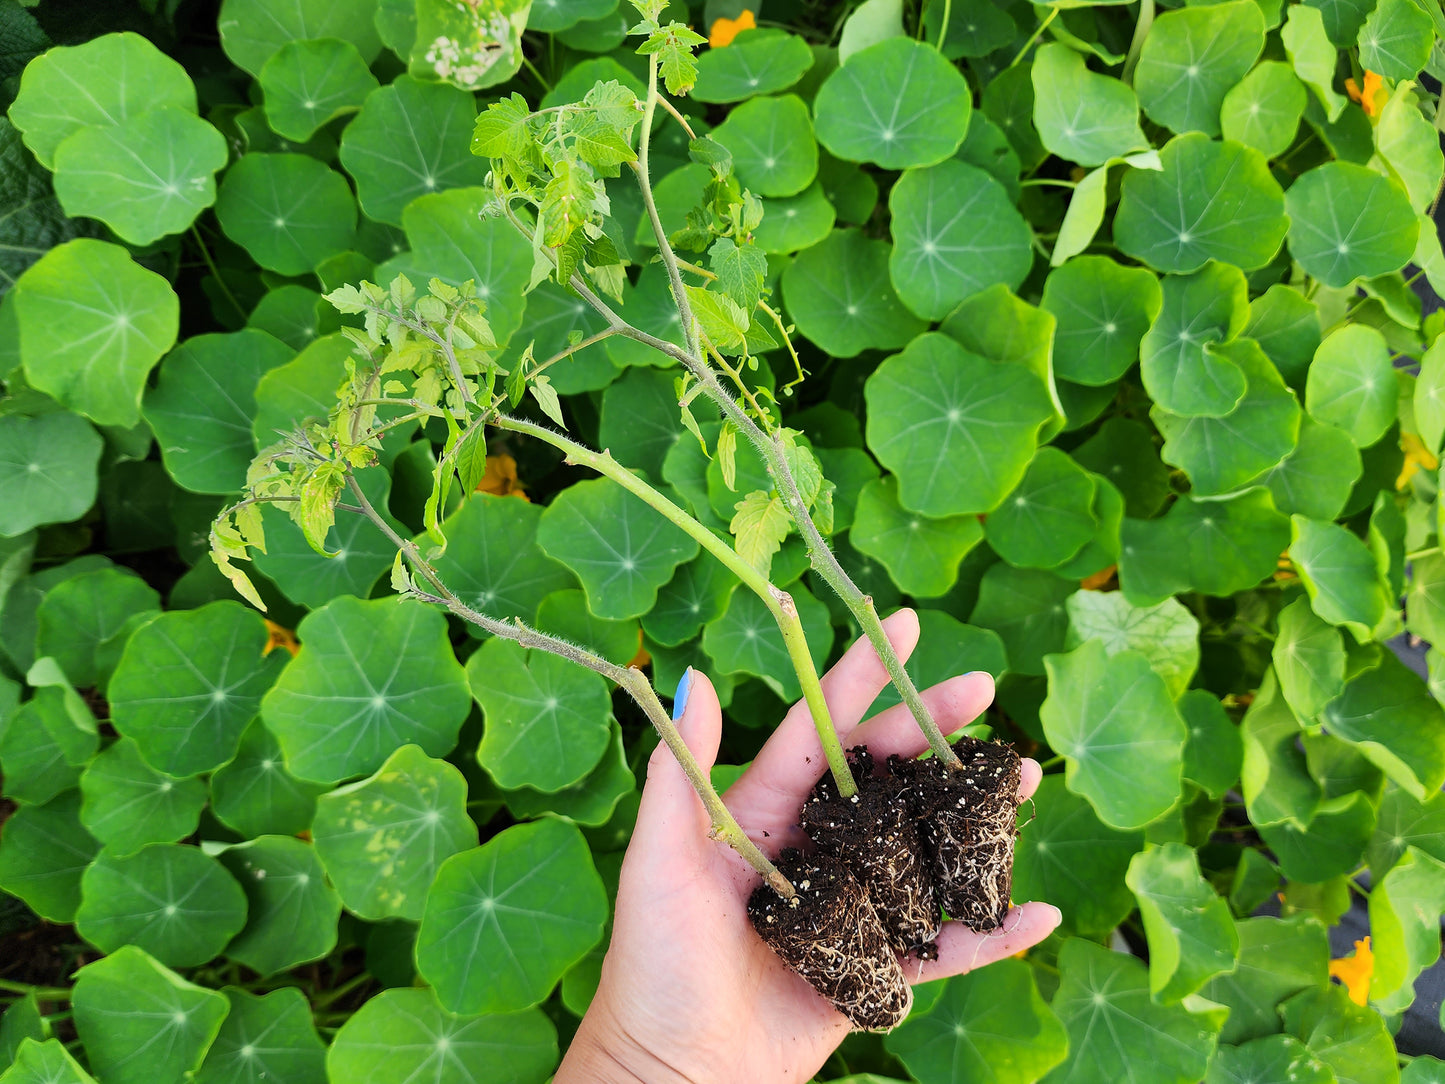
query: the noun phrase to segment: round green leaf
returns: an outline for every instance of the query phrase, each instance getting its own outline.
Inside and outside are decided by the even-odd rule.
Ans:
[[[540,1008],[506,1014],[459,1016],[442,1009],[432,991],[423,989],[390,989],[377,994],[346,1020],[327,1051],[326,1066],[331,1084],[388,1084],[400,1080],[426,1080],[438,1084],[528,1084],[545,1078],[555,1067],[558,1057],[556,1029]]]
[[[484,184],[489,162],[470,154],[470,138],[476,114],[474,95],[446,84],[421,82],[404,75],[369,94],[359,114],[343,131],[339,160],[356,181],[359,202],[364,212],[373,219],[401,226],[403,209],[416,197],[454,187]]]
[[[226,848],[217,856],[241,885],[248,900],[248,914],[245,926],[226,949],[226,957],[267,975],[327,956],[336,944],[341,903],[311,845],[299,839],[268,835]]]
[[[575,581],[568,570],[547,556],[535,543],[543,508],[515,498],[476,494],[463,503],[442,525],[449,544],[446,553],[435,559],[434,566],[445,582],[465,603],[494,618],[533,621],[542,599],[553,592],[574,587]]]
[[[1328,704],[1320,717],[1332,735],[1357,745],[1363,755],[1420,802],[1436,792],[1445,781],[1445,712],[1429,693],[1426,685],[1392,654],[1383,656],[1380,665],[1348,679],[1340,696]]]
[[[49,801],[61,792],[75,786],[85,764],[96,751],[98,742],[96,722],[88,707],[67,684],[56,684],[36,689],[33,696],[11,713],[0,733],[0,769],[4,776],[4,794],[15,801],[41,804]],[[38,681],[33,669],[28,679]]]
[[[1197,495],[1221,495],[1237,491],[1284,460],[1294,450],[1299,434],[1301,412],[1295,398],[1258,345],[1244,338],[1224,345],[1206,347],[1206,352],[1216,353],[1242,370],[1248,383],[1243,397],[1232,411],[1221,417],[1184,417],[1170,413],[1156,405],[1150,414],[1165,441],[1161,454],[1163,460],[1186,471]]]
[[[256,447],[263,448],[275,443],[282,436],[289,435],[296,426],[308,418],[324,420],[335,406],[337,388],[345,377],[345,364],[356,348],[343,335],[336,333],[316,339],[290,361],[265,372],[255,386],[254,396],[256,405],[251,429]]]
[[[1030,72],[1035,94],[1034,122],[1043,145],[1052,153],[1083,166],[1102,165],[1110,159],[1149,147],[1138,123],[1138,102],[1132,89],[1117,79],[1089,72],[1083,57],[1068,46],[1060,43],[1042,44],[1035,54]]]
[[[627,666],[638,654],[641,643],[641,629],[637,620],[611,621],[595,617],[587,608],[585,596],[581,590],[571,589],[549,594],[538,609],[536,628],[583,647],[618,666]]]
[[[1069,789],[1086,797],[1106,824],[1125,829],[1142,827],[1165,813],[1179,799],[1182,751],[1187,732],[1164,682],[1150,666],[1148,657],[1131,649],[1109,654],[1103,643],[1091,640],[1071,652],[1045,658],[1050,692],[1039,713],[1049,745],[1066,757],[1066,782]]]
[[[23,274],[13,287],[15,314],[19,325],[21,354],[29,384],[100,425],[133,426],[139,419],[140,397],[150,370],[176,339],[180,303],[167,280],[135,263],[123,247],[82,237],[53,248]]]
[[[1293,143],[1306,103],[1305,89],[1289,65],[1278,61],[1266,61],[1259,64],[1224,96],[1221,111],[1221,127],[1226,140],[1250,146],[1270,159],[1281,155]]]
[[[1341,514],[1362,471],[1360,455],[1348,433],[1304,414],[1301,418],[1299,440],[1293,452],[1269,472],[1265,480],[1273,496],[1276,507],[1286,514],[1296,513],[1317,519],[1332,520]]]
[[[516,819],[533,819],[551,812],[583,827],[600,827],[608,822],[622,799],[635,791],[636,780],[628,764],[620,727],[614,718],[611,722],[609,743],[598,765],[580,780],[553,793],[546,793],[528,786],[508,791],[504,795],[506,806]]]
[[[1182,772],[1184,779],[1199,786],[1213,798],[1220,798],[1238,783],[1241,776],[1243,748],[1238,728],[1226,713],[1218,697],[1204,689],[1190,689],[1177,699],[1177,706],[1189,729]]]
[[[1119,490],[1129,515],[1143,518],[1154,514],[1169,495],[1168,470],[1158,458],[1150,430],[1140,423],[1120,417],[1106,419],[1094,436],[1071,452],[1077,462],[1099,475]]]
[[[983,57],[1013,42],[1019,31],[1013,18],[989,0],[953,7],[938,0],[928,0],[923,9],[923,22],[926,39],[937,41],[944,55],[951,60],[961,57]],[[941,27],[946,13],[948,20],[946,31]]]
[[[1250,1084],[1255,1081],[1286,1080],[1299,1084],[1334,1084],[1335,1075],[1298,1040],[1289,1035],[1270,1035],[1235,1047],[1221,1046],[1210,1064],[1204,1084]]]
[[[1057,322],[1054,340],[1054,364],[1057,377],[1090,386],[1106,386],[1123,376],[1136,360],[1141,340],[1161,311],[1162,294],[1158,279],[1144,268],[1122,266],[1105,256],[1078,256],[1052,270],[1045,281],[1040,306],[1053,314]]]
[[[1166,276],[1162,289],[1163,302],[1157,317],[1140,344],[1141,374],[1146,390],[1161,408],[1183,416],[1223,416],[1234,410],[1245,396],[1248,382],[1243,370],[1226,355],[1206,349],[1212,344],[1230,341],[1239,333],[1248,316],[1248,284],[1242,272],[1232,265],[1211,262],[1192,274]]]
[[[784,701],[801,698],[801,687],[774,618],[760,598],[750,591],[738,589],[733,592],[727,609],[722,616],[704,627],[701,646],[721,674],[745,673],[758,677]],[[826,606],[799,584],[790,589],[814,666],[820,669],[832,645],[833,631]]]
[[[890,193],[891,228],[895,241],[889,260],[890,278],[901,299],[914,313],[929,319],[940,319],[962,300],[1000,282],[1011,289],[1021,284],[1033,262],[1031,230],[1009,199],[1006,190],[987,172],[954,159],[931,167],[906,172]]]
[[[1346,652],[1339,630],[1316,615],[1305,598],[1297,598],[1280,612],[1277,619],[1277,634],[1271,654],[1281,691],[1290,708],[1302,719],[1314,719],[1325,706],[1339,694],[1343,687],[1346,665]]]
[[[123,858],[104,850],[85,872],[81,884],[82,901],[75,920],[81,936],[107,953],[126,945],[136,945],[167,966],[197,966],[217,956],[246,921],[246,897],[233,877],[215,860],[194,847],[157,842]]]
[[[1375,130],[1375,142],[1379,155],[1404,185],[1415,210],[1424,211],[1429,207],[1440,184],[1445,162],[1434,128],[1422,113],[1413,93],[1397,90],[1389,99],[1381,111]],[[1429,228],[1422,228],[1422,234],[1429,232]]]
[[[960,516],[932,519],[906,511],[897,501],[897,479],[888,477],[869,482],[861,491],[849,537],[855,548],[880,560],[902,592],[924,597],[935,597],[946,593],[957,579],[959,562],[984,536],[976,516]]]
[[[994,363],[969,352],[944,335],[920,335],[904,351],[885,360],[864,385],[868,408],[867,441],[879,460],[899,477],[899,502],[908,509],[936,517],[992,511],[1019,482],[1034,454],[1037,431],[1054,413],[1045,383],[1023,365]]]
[[[1031,1084],[1065,1059],[1068,1044],[1064,1029],[1037,989],[1032,969],[1024,962],[1012,959],[948,980],[942,995],[926,1013],[912,1012],[904,1024],[885,1039],[885,1046],[920,1080],[968,1080],[991,1084]]]
[[[885,242],[865,237],[859,230],[835,230],[822,242],[801,252],[782,274],[782,286],[788,313],[801,333],[829,355],[851,358],[867,348],[890,349],[902,347],[927,326],[901,304],[888,278],[891,247]]]
[[[817,245],[830,235],[836,220],[836,211],[826,196],[823,181],[817,181],[795,197],[765,200],[763,221],[754,232],[754,243],[767,253],[791,253]]]
[[[373,776],[320,796],[311,830],[316,852],[347,909],[370,922],[399,918],[420,920],[428,887],[441,861],[477,844],[477,829],[466,813],[467,786],[461,772],[447,762],[430,758],[413,744],[399,748]]]
[[[318,40],[289,41],[268,59],[259,73],[259,82],[264,95],[267,122],[276,133],[299,144],[311,139],[318,129],[337,117],[358,110],[369,93],[378,87],[378,82],[353,43],[335,38],[325,38]]]
[[[0,538],[21,535],[35,527],[77,519],[94,504],[97,488],[97,466],[103,445],[101,438],[82,417],[62,411],[29,418],[19,415],[0,416]]]
[[[1053,447],[1040,448],[1017,485],[984,523],[984,533],[994,551],[1011,564],[1021,567],[1052,568],[1074,556],[1093,536],[1098,523],[1092,512],[1096,488],[1091,476],[1065,453]]]
[[[230,168],[222,182],[216,208],[217,218],[227,236],[245,248],[261,267],[287,275],[310,273],[321,262],[350,248],[355,236],[356,210],[346,179],[316,159],[306,154],[247,154]]]
[[[1413,79],[1427,64],[1435,40],[1434,25],[1427,12],[1408,0],[1379,0],[1360,29],[1358,37],[1360,63],[1367,70],[1395,80]]]
[[[727,48],[710,49],[699,55],[697,81],[690,95],[693,100],[710,103],[739,102],[751,97],[775,93],[794,85],[814,63],[814,55],[804,39],[796,35],[775,29],[756,29],[741,32]]]
[[[229,1008],[222,994],[190,983],[162,965],[137,946],[126,945],[77,972],[72,1001],[75,1025],[97,1077],[116,1084],[147,1084],[166,1079],[182,1080],[199,1067]]]
[[[122,735],[133,740],[146,761],[163,772],[182,777],[218,768],[234,756],[244,730],[258,712],[262,697],[276,679],[284,653],[264,656],[269,633],[259,614],[235,601],[216,601],[197,610],[165,612],[132,635],[108,688],[113,724]]]
[[[137,33],[107,33],[75,47],[55,47],[25,66],[18,93],[8,113],[41,164],[53,170],[56,148],[70,135],[84,128],[116,126],[147,110],[169,107],[196,112],[196,89],[184,68]]]
[[[7,818],[0,833],[0,889],[17,897],[44,919],[61,925],[72,922],[81,900],[80,886],[82,874],[102,846],[84,828],[79,820],[80,794],[72,789],[41,806],[23,805]]]
[[[711,136],[732,152],[735,172],[740,184],[764,197],[783,197],[796,195],[808,187],[816,177],[818,165],[817,147],[807,106],[794,94],[774,98],[758,98],[739,105],[730,112],[726,121],[712,132]]]
[[[73,687],[105,687],[132,632],[159,610],[160,598],[150,586],[131,572],[108,567],[67,580],[47,592],[36,613],[36,655],[54,657]]]
[[[318,1035],[306,997],[296,987],[283,987],[259,997],[237,987],[227,987],[222,991],[229,1003],[229,1011],[195,1078],[197,1084],[268,1084],[273,1081],[285,1081],[289,1084],[326,1084],[325,1048]]]
[[[228,494],[241,490],[255,450],[252,431],[255,408],[254,388],[264,373],[293,359],[294,349],[265,332],[249,328],[229,334],[206,334],[186,340],[162,360],[158,383],[146,391],[142,414],[156,436],[168,474],[180,485],[194,492]]]
[[[1193,272],[1212,258],[1247,270],[1262,267],[1275,257],[1294,216],[1294,204],[1289,204],[1290,219],[1285,218],[1286,200],[1263,155],[1252,147],[1232,142],[1216,142],[1198,131],[1173,138],[1160,152],[1161,170],[1131,169],[1125,177],[1114,225],[1114,239],[1121,251],[1160,271]],[[1182,9],[1160,19],[1246,6],[1258,13],[1254,0],[1232,0],[1228,3]]]
[[[970,623],[997,631],[1006,646],[1010,671],[1022,674],[1043,674],[1043,657],[1050,652],[1062,650],[1068,625],[1065,601],[1077,588],[1077,584],[1046,571],[1016,568],[1004,562],[998,562],[987,569],[980,582],[977,600],[969,619]]]
[[[577,483],[559,493],[543,513],[537,529],[537,542],[546,554],[572,570],[580,580],[591,611],[599,617],[620,621],[641,615],[653,606],[658,589],[672,577],[675,567],[697,555],[699,544],[616,483],[602,478]]]
[[[1343,526],[1295,515],[1291,517],[1292,531],[1290,556],[1308,592],[1313,609],[1326,622],[1347,627],[1361,643],[1373,637],[1373,631],[1394,608],[1390,593],[1373,554],[1359,538]]]
[[[738,583],[736,577],[709,554],[703,553],[697,558],[679,567],[671,580],[659,590],[656,604],[640,620],[649,640],[667,647],[675,647],[693,638],[705,624],[719,617],[727,607],[729,596]]]
[[[529,345],[540,363],[570,347],[570,336],[577,332],[585,339],[607,328],[606,321],[575,292],[548,280],[527,295],[521,326],[511,337],[510,348],[503,357],[502,364],[507,368],[519,363],[522,351]],[[547,373],[555,390],[562,395],[578,394],[607,387],[618,377],[618,368],[601,342],[569,355],[562,361],[548,368]],[[518,275],[514,288],[519,296],[525,283]],[[494,333],[501,335],[507,328],[497,329],[494,324]],[[676,414],[676,395],[672,400]]]
[[[528,30],[554,33],[572,28],[584,20],[596,20],[607,16],[617,8],[619,0],[534,0],[525,21]]]
[[[463,1012],[511,1013],[538,1003],[546,997],[566,970],[581,958],[600,938],[608,911],[605,893],[580,830],[566,822],[548,819],[507,828],[479,848],[453,856],[442,865],[428,895],[416,945],[417,965],[441,1002]]]
[[[1445,909],[1445,865],[1423,851],[1409,848],[1372,891],[1369,900],[1371,930],[1374,938],[1375,966],[1370,985],[1370,1000],[1386,1012],[1404,1010],[1416,997],[1414,986],[1416,977],[1439,958],[1441,949],[1437,918]]]
[[[1137,897],[1149,947],[1149,979],[1151,993],[1161,1002],[1173,1002],[1199,989],[1210,977],[1234,970],[1239,941],[1228,905],[1202,876],[1197,853],[1184,843],[1170,842],[1133,856],[1125,881]]]
[[[1145,113],[1156,122],[1180,134],[1196,130],[1211,136],[1220,133],[1220,109],[1227,92],[1251,69],[1263,49],[1266,26],[1263,14],[1255,0],[1232,0],[1227,3],[1186,7],[1157,16],[1144,42],[1134,74],[1134,86]]]
[[[327,787],[298,780],[287,771],[280,744],[257,718],[245,731],[235,757],[211,775],[209,780],[212,810],[218,820],[247,838],[268,834],[295,835],[310,827],[314,814],[317,796]]]
[[[987,672],[997,680],[1010,667],[1001,637],[993,630],[965,624],[942,610],[928,608],[918,610],[920,633],[918,645],[904,667],[919,688],[927,688],[962,673],[977,671]],[[868,708],[867,717],[871,717],[902,701],[896,689],[890,684],[883,689]]]
[[[420,604],[396,599],[361,600],[342,596],[306,616],[296,631],[302,647],[261,704],[267,728],[275,734],[285,751],[288,768],[300,778],[330,783],[376,770],[396,747],[413,741],[430,755],[439,756],[451,751],[469,708],[470,694],[465,674],[452,653],[442,615]]]
[[[620,463],[657,478],[668,452],[679,439],[690,439],[680,418],[675,374],[647,367],[633,367],[607,388],[602,395],[597,445],[607,449]],[[701,422],[717,419],[716,409],[707,400],[697,399],[691,405],[693,416]]]
[[[55,190],[67,214],[100,219],[131,244],[147,245],[167,235],[183,231],[217,198],[213,174],[227,164],[229,155],[225,140],[215,128],[182,107],[168,107],[141,112],[116,125],[81,128],[65,139],[55,150]]]
[[[1358,448],[1366,448],[1376,443],[1396,420],[1399,392],[1391,358],[1391,350],[1383,335],[1374,328],[1358,323],[1339,328],[1322,342],[1308,371],[1305,399],[1306,408],[1315,419],[1344,431]]]
[[[855,54],[824,81],[815,100],[817,139],[836,157],[851,161],[867,161],[889,169],[934,165],[953,155],[966,136],[971,110],[972,95],[964,76],[931,45],[904,37],[886,39]]]
[[[1288,920],[1272,917],[1245,918],[1236,923],[1239,945],[1237,966],[1233,973],[1216,976],[1203,987],[1201,996],[1231,1009],[1220,1037],[1222,1042],[1240,1043],[1277,1033],[1280,1025],[1277,1006],[1283,999],[1308,987],[1328,985],[1327,967],[1330,954],[1328,934],[1318,920],[1309,916],[1296,916]]]
[[[1200,663],[1199,622],[1181,603],[1172,598],[1151,607],[1135,607],[1121,593],[1082,590],[1069,597],[1066,603],[1070,625],[1065,643],[1069,650],[1087,641],[1099,641],[1110,655],[1123,650],[1133,650],[1145,655],[1154,670],[1165,682],[1173,699],[1182,696]]]
[[[268,333],[288,345],[292,351],[301,351],[319,336],[337,331],[339,327],[339,319],[334,309],[315,291],[291,283],[267,292],[253,310],[248,320],[249,326]]]
[[[368,64],[380,52],[380,42],[373,20],[377,0],[223,0],[218,21],[222,48],[233,63],[254,76],[259,75],[270,57],[290,42],[328,38],[342,39],[353,43]]]
[[[3,1075],[7,1084],[97,1084],[93,1079],[68,1052],[59,1039],[42,1040],[37,1036],[21,1036],[14,1050],[13,1062],[8,1054],[5,1058],[11,1069]]]
[[[206,798],[206,787],[199,779],[174,777],[156,771],[144,761],[134,741],[122,738],[92,759],[79,779],[83,799],[79,815],[86,829],[106,846],[108,855],[129,855],[148,843],[171,843],[186,837],[196,829]]]
[[[1344,987],[1326,981],[1291,998],[1278,1008],[1285,1032],[1301,1040],[1331,1071],[1340,1084],[1366,1084],[1373,1079],[1394,1080],[1394,1074],[1385,1068],[1398,1060],[1393,1040],[1382,1015],[1373,1008],[1354,1004]]]
[[[1369,860],[1373,875],[1379,877],[1395,863],[1409,846],[1429,854],[1438,860],[1445,861],[1445,810],[1445,799],[1436,794],[1422,804],[1402,789],[1390,787],[1381,801],[1375,834],[1370,844]]]
[[[1418,235],[1418,222],[1405,191],[1389,178],[1355,163],[1335,161],[1317,167],[1299,176],[1284,197],[1289,217],[1289,250],[1308,273],[1329,287],[1344,287],[1358,277],[1373,277],[1399,270],[1412,258]]]

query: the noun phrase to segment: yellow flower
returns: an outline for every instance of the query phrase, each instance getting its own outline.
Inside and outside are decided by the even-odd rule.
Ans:
[[[1373,955],[1370,945],[1370,938],[1368,934],[1363,940],[1355,942],[1355,955],[1331,960],[1328,966],[1329,977],[1339,979],[1346,989],[1352,1001],[1361,1006],[1367,1004],[1370,982],[1373,971]]]
[[[267,619],[263,619],[268,631],[268,641],[263,650],[263,655],[269,654],[273,650],[279,648],[286,649],[293,657],[299,652],[299,644],[293,631]]]
[[[737,34],[744,30],[756,28],[755,16],[751,10],[744,9],[735,19],[720,17],[713,22],[709,35],[709,45],[714,48],[726,46],[732,43]]]
[[[1401,444],[1405,454],[1400,475],[1398,476],[1396,486],[1398,491],[1404,489],[1415,472],[1422,467],[1427,470],[1436,470],[1439,465],[1439,459],[1427,448],[1416,434],[1402,433]]]
[[[529,500],[518,477],[516,460],[511,456],[506,454],[487,457],[485,474],[477,486],[477,491],[500,496],[515,496],[527,501]]]

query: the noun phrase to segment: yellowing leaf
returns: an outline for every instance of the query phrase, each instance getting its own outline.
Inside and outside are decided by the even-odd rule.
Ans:
[[[1330,977],[1338,979],[1345,987],[1352,1001],[1362,1006],[1367,1003],[1370,980],[1374,970],[1374,959],[1370,944],[1370,938],[1368,934],[1364,939],[1355,942],[1356,953],[1352,956],[1334,959],[1329,962],[1328,971]]]
[[[791,523],[782,500],[757,489],[735,504],[736,512],[728,527],[735,537],[735,548],[738,555],[764,575],[768,574],[773,556],[779,549],[790,528]]]

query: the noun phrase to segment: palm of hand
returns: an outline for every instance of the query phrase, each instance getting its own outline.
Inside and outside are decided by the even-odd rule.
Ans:
[[[598,993],[555,1081],[666,1080],[763,1082],[808,1080],[848,1032],[849,1022],[766,947],[749,926],[745,904],[759,877],[734,852],[709,838],[706,812],[664,746],[652,760],[632,841],[622,868],[613,932]],[[826,765],[805,704],[795,706],[724,800],[742,827],[770,856],[804,839],[796,824],[799,807]],[[927,746],[912,719],[901,705],[858,725],[888,677],[867,641],[854,646],[823,679],[825,695],[845,748],[865,743],[880,759],[890,754],[916,755]],[[1058,924],[1058,911],[1046,903],[1013,908],[1002,930],[984,936],[951,922],[939,937],[937,961],[904,961],[911,981],[920,982],[964,972],[1038,943]],[[972,721],[991,701],[992,683],[986,674],[968,674],[925,690],[924,699],[946,734]],[[704,770],[715,763],[722,719],[713,687],[703,675],[694,673],[680,729]],[[895,648],[905,660],[918,639],[917,618],[903,610],[884,623]],[[1025,760],[1020,799],[1032,794],[1041,775],[1035,762]]]

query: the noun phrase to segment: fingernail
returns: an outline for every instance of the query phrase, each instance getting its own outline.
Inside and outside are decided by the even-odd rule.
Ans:
[[[674,720],[681,718],[685,711],[693,674],[693,669],[689,666],[681,677],[674,696],[672,716]]]

